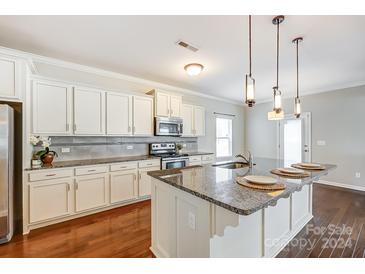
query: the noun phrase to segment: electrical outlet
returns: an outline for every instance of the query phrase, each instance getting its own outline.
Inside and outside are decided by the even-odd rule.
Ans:
[[[183,146],[185,149],[187,145],[184,143]]]
[[[70,153],[70,148],[61,148],[61,152],[64,153]]]
[[[195,230],[196,224],[196,217],[194,213],[190,212],[188,214],[188,222],[189,228],[192,228],[190,229]]]
[[[326,141],[324,140],[317,140],[317,145],[320,146],[326,146]]]
[[[356,178],[360,178],[361,176],[360,172],[356,172],[355,175]]]
[[[133,145],[128,145],[127,148],[127,150],[132,150],[133,149]]]

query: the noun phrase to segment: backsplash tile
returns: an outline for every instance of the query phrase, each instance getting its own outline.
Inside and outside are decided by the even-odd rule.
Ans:
[[[51,136],[52,142],[51,149],[57,152],[58,156],[55,161],[75,160],[79,160],[95,158],[107,158],[123,156],[132,156],[145,155],[149,154],[149,143],[160,142],[172,142],[186,144],[186,148],[183,149],[184,152],[193,152],[198,150],[197,137],[190,137],[188,138],[164,136],[142,137],[94,137],[82,136],[78,137],[68,136]],[[70,152],[62,153],[62,148],[70,148]],[[35,147],[35,151],[39,151],[39,147]],[[127,149],[132,146],[132,149]]]

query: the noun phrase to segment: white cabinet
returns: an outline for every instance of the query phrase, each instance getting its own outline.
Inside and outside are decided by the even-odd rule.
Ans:
[[[18,60],[14,58],[8,57],[4,55],[0,55],[0,97],[9,98],[16,98],[18,99],[20,94],[19,89],[19,69],[20,65]]]
[[[199,155],[195,155],[197,156],[190,156],[189,159],[189,166],[197,165],[201,165],[202,163],[202,157]]]
[[[45,181],[40,181],[36,183],[31,183],[29,186],[29,222],[34,223],[44,221],[69,215],[71,212],[71,201],[70,190],[72,182],[72,178],[66,178],[62,179],[57,179]]]
[[[74,116],[74,135],[100,135],[105,134],[105,93],[102,91],[86,88],[82,88],[78,87],[74,89],[74,106],[73,110]]]
[[[182,113],[182,96],[168,93],[168,92],[157,90],[152,90],[147,94],[154,95],[155,109],[155,116],[162,117],[181,117]]]
[[[117,93],[110,93],[108,92],[106,96],[106,131],[108,135],[132,135],[132,96],[127,94]]]
[[[204,107],[187,104],[183,104],[182,107],[182,116],[184,125],[183,132],[183,136],[187,137],[190,136],[205,136],[205,111]]]
[[[197,136],[205,136],[205,109],[202,107],[198,106],[194,106],[194,135]]]
[[[194,111],[194,107],[193,105],[183,104],[182,107],[183,128],[183,136],[194,136],[193,131],[193,123]]]
[[[152,136],[153,134],[153,100],[151,97],[141,96],[133,96],[133,134],[139,136]]]
[[[71,126],[72,122],[71,111],[71,87],[68,85],[56,82],[34,80],[32,90],[32,133],[42,135],[69,135],[72,133]]]
[[[139,197],[143,197],[151,195],[151,177],[148,175],[147,174],[148,171],[160,170],[160,166],[154,166],[156,167],[144,168],[139,170],[138,192]]]
[[[75,211],[78,212],[93,209],[104,206],[108,203],[107,200],[107,196],[108,178],[107,174],[96,174],[92,175],[77,176],[75,179]]]
[[[117,203],[126,201],[136,199],[138,195],[137,178],[137,169],[130,170],[117,172],[112,172],[110,175],[110,203]]]

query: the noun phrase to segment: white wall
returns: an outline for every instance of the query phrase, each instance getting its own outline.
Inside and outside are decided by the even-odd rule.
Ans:
[[[302,97],[302,111],[312,113],[312,160],[316,162],[329,163],[338,165],[337,169],[333,171],[327,176],[322,179],[346,185],[365,190],[365,125],[364,121],[365,115],[365,86],[358,87],[350,88],[312,95]],[[255,156],[275,158],[276,154],[277,135],[276,134],[276,122],[267,120],[267,112],[272,110],[272,102],[257,105],[252,109],[246,109],[246,147],[251,150]],[[286,99],[284,102],[284,110],[288,113],[293,113],[293,99]],[[317,140],[324,140],[327,146],[317,146]],[[356,172],[361,172],[361,178],[354,177]]]

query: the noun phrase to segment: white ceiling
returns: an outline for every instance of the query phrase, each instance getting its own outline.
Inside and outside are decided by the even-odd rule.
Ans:
[[[247,71],[247,16],[0,16],[0,45],[77,63],[87,65],[193,90],[207,94],[234,100],[243,100],[244,75]],[[297,36],[303,36],[304,41],[300,46],[300,85],[303,94],[323,91],[365,83],[365,16],[287,16],[281,27],[280,87],[285,96],[293,95],[295,91],[295,47],[290,41]],[[256,79],[257,97],[261,101],[270,98],[275,81],[275,44],[276,28],[271,22],[273,16],[253,16],[253,75]],[[201,62],[206,68],[202,74],[196,77],[189,77],[183,70],[184,65],[191,62]],[[179,47],[174,43],[181,38],[199,47],[199,51],[195,53]]]

